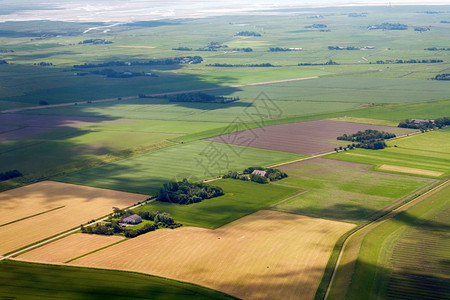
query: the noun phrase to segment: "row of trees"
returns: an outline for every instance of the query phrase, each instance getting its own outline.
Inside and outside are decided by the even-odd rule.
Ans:
[[[269,52],[286,52],[297,51],[301,51],[304,49],[297,47],[286,48],[278,47],[270,47],[269,50]]]
[[[443,47],[439,48],[435,47],[428,47],[430,48],[426,48],[423,50],[430,51],[450,51],[450,47],[447,48]]]
[[[298,66],[314,66],[331,65],[338,65],[340,64],[336,62],[330,59],[330,60],[324,63],[299,63]]]
[[[185,57],[166,58],[158,59],[154,59],[146,61],[133,61],[129,62],[119,61],[112,61],[101,63],[96,64],[90,63],[85,63],[81,65],[74,65],[73,67],[77,69],[96,68],[118,66],[130,66],[134,65],[138,66],[157,65],[162,65],[185,64],[197,64],[202,62],[203,58],[200,56],[187,56]]]
[[[148,72],[133,72],[129,71],[121,72],[114,71],[113,69],[107,68],[103,68],[105,69],[91,71],[89,74],[98,75],[103,75],[109,78],[126,78],[137,77],[146,76],[155,77],[159,77],[157,74]],[[82,73],[79,74],[77,73],[78,76],[84,76],[87,74]]]
[[[77,44],[92,44],[96,45],[101,44],[111,44],[114,42],[103,39],[88,39],[86,40],[81,41]]]
[[[437,127],[439,129],[450,125],[450,118],[446,117],[441,117],[443,118],[438,118],[434,120],[411,120],[407,119],[403,121],[399,122],[398,127],[404,128],[419,129],[423,131],[425,130],[429,130],[433,129]]]
[[[11,170],[4,172],[0,173],[0,181],[3,181],[8,180],[14,178],[23,176],[23,174],[17,170]]]
[[[421,59],[423,60],[417,59],[412,59],[406,60],[398,59],[396,60],[378,60],[377,59],[376,64],[405,64],[424,63],[442,63],[443,61],[444,60],[438,59]],[[369,63],[372,64],[372,62]]]
[[[379,24],[375,25],[369,25],[367,28],[367,29],[372,30],[406,30],[408,29],[408,25],[399,23],[392,23],[387,22]]]
[[[169,99],[170,102],[188,102],[209,103],[229,103],[234,102],[240,100],[240,98],[238,97],[233,97],[215,96],[203,93],[184,93],[182,94],[178,94],[170,96]]]
[[[252,31],[240,31],[236,33],[235,36],[249,36],[260,37],[261,35],[262,34]]]
[[[201,202],[203,200],[212,198],[224,195],[223,189],[220,187],[206,184],[202,183],[190,183],[186,178],[179,182],[173,181],[169,182],[162,187],[159,192],[157,197],[157,201],[165,202],[169,202],[181,204],[189,204]]]
[[[436,80],[443,80],[445,81],[450,80],[450,73],[446,73],[442,74],[439,74],[437,75],[433,78],[431,79]]]

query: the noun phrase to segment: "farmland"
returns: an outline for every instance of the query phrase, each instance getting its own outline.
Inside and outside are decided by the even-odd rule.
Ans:
[[[290,7],[261,3],[202,1],[113,1],[106,6],[91,0],[53,1],[3,0],[0,15],[0,253],[0,298],[92,298],[229,299],[233,296],[245,299],[321,299],[330,290],[330,299],[448,298],[450,289],[445,267],[448,258],[448,189],[439,185],[450,176],[450,126],[424,133],[396,127],[404,119],[433,119],[450,117],[450,86],[446,80],[450,65],[449,23],[450,5],[406,6],[407,1],[368,7],[323,3],[299,7],[300,1],[287,1]],[[156,221],[153,212],[184,225],[173,230],[161,228],[135,237],[87,235],[73,232],[111,213],[113,207],[126,208],[157,194],[165,184],[185,178],[194,183],[207,181],[224,189],[222,196],[187,205],[150,201],[120,215],[139,213],[144,220],[135,229]],[[334,149],[352,142],[336,140],[337,136],[372,128],[406,136],[388,141],[384,150]],[[277,166],[289,177],[266,184],[219,178],[230,170],[239,172],[250,166]],[[202,191],[189,184],[182,191],[200,195]],[[428,191],[437,192],[427,199]]]
[[[403,135],[414,132],[414,130],[393,127],[363,124],[331,121],[327,120],[320,120],[269,126],[214,137],[209,139],[210,141],[221,142],[225,143],[286,152],[300,153],[310,155],[315,155],[330,152],[335,148],[347,144],[344,142],[340,142],[335,138],[345,133],[348,134],[369,129],[391,132],[399,135]]]
[[[0,228],[0,237],[3,241],[0,247],[0,253],[4,254],[78,226],[91,220],[109,214],[114,206],[123,208],[146,199],[146,196],[79,186],[55,182],[43,182],[1,193],[0,194],[2,205],[0,209],[3,217],[1,223],[3,224]]]
[[[414,135],[400,139],[386,142],[389,147],[380,151],[373,151],[362,149],[353,150],[348,152],[342,152],[326,156],[329,158],[375,165],[375,169],[387,170],[383,165],[397,166],[402,168],[394,169],[390,168],[391,171],[395,171],[399,173],[406,173],[425,176],[436,177],[448,176],[450,169],[450,162],[448,153],[450,137],[449,133],[445,131],[435,131]]]
[[[448,212],[449,206],[448,200],[450,189],[448,184],[416,205],[374,228],[365,236],[357,259],[353,276],[353,280],[348,289],[346,297],[350,299],[360,299],[361,295],[367,296],[369,291],[371,297],[379,296],[388,299],[408,299],[420,295],[420,299],[445,299],[448,295],[448,277],[446,273],[445,261],[448,260]]]
[[[57,178],[57,180],[72,183],[146,194],[156,194],[162,186],[170,180],[187,178],[192,180],[212,178],[223,175],[229,170],[240,170],[252,165],[270,165],[302,158],[302,155],[230,145],[219,143],[203,141],[177,145],[124,160],[118,162]]]
[[[290,177],[277,183],[284,186],[303,188],[305,192],[276,205],[272,209],[316,217],[321,217],[355,223],[366,221],[377,212],[394,203],[399,199],[433,182],[433,180],[370,171],[370,165],[342,162],[319,158],[282,166],[280,169],[288,173]]]
[[[271,296],[276,297],[280,296],[290,298],[301,293],[305,299],[312,299],[331,250],[337,237],[354,226],[350,224],[269,211],[260,211],[213,231],[206,229],[190,227],[171,230],[160,230],[113,246],[71,262],[76,265],[143,272],[199,284],[222,291],[241,298],[251,299]],[[159,246],[151,251],[145,249],[156,242]]]
[[[123,240],[123,237],[115,236],[104,236],[92,235],[77,233],[79,234],[73,234],[49,244],[48,244],[19,256],[17,260],[51,263],[63,263],[95,250],[105,247]]]
[[[32,299],[38,299],[54,297],[68,299],[77,299],[85,297],[93,297],[113,299],[122,299],[127,296],[137,299],[146,299],[150,293],[154,299],[228,299],[234,299],[224,294],[201,287],[158,277],[127,272],[102,270],[87,268],[80,268],[26,263],[13,261],[1,262],[0,263],[0,297],[8,298],[12,297]]]

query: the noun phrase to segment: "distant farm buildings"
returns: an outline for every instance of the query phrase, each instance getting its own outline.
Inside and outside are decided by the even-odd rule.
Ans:
[[[268,177],[268,175],[266,171],[262,170],[255,170],[250,174],[260,175],[258,176]]]
[[[134,225],[138,224],[142,222],[142,218],[139,215],[135,214],[133,215],[129,215],[131,216],[124,217],[121,219],[121,223],[128,225]]]

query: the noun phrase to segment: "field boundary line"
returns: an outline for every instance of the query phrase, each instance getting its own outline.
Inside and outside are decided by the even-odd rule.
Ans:
[[[327,300],[341,260],[344,253],[347,245],[352,237],[366,228],[371,225],[375,225],[371,230],[391,219],[398,214],[405,211],[410,207],[406,206],[413,206],[427,198],[443,188],[450,183],[450,179],[446,179],[445,181],[441,183],[429,190],[423,193],[401,205],[384,214],[372,221],[363,225],[359,228],[346,237],[343,243],[337,260],[334,267],[331,279],[327,285],[327,289],[325,295],[323,299]]]
[[[110,247],[118,244],[128,240],[129,239],[125,238],[121,240],[105,246],[91,251],[78,256],[70,259],[62,263],[64,264],[68,264],[71,262],[81,258],[97,252]]]
[[[45,211],[32,215],[15,220],[2,224],[0,224],[0,227],[6,226],[11,224],[25,220],[31,218],[47,213],[60,209],[65,207],[65,205],[61,206]]]

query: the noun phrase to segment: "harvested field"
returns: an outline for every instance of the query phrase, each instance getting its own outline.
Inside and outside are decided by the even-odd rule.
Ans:
[[[349,142],[336,140],[337,137],[345,133],[349,134],[368,129],[373,129],[395,133],[397,136],[414,132],[415,130],[387,126],[373,125],[348,122],[325,120],[310,121],[303,122],[268,126],[209,138],[208,140],[230,144],[288,152],[303,154],[314,155],[330,152],[334,150],[334,148]]]
[[[435,177],[439,177],[445,173],[441,172],[420,169],[405,167],[389,165],[382,165],[377,169],[382,170],[392,171],[396,172],[413,174],[418,175],[423,175]]]
[[[0,224],[10,223],[0,227],[0,254],[6,253],[70,229],[110,213],[113,207],[128,207],[137,202],[145,200],[147,196],[69,184],[47,181],[0,193]]]
[[[112,244],[125,239],[119,236],[106,236],[77,233],[38,248],[20,255],[16,260],[21,260],[48,263],[63,263],[69,260]]]
[[[240,298],[251,299],[298,299],[299,295],[304,299],[313,299],[314,295],[335,242],[345,232],[355,226],[351,224],[271,211],[260,211],[215,230],[187,227],[171,230],[159,230],[112,246],[76,260],[71,263],[75,265],[142,272],[194,283],[225,292]]]

